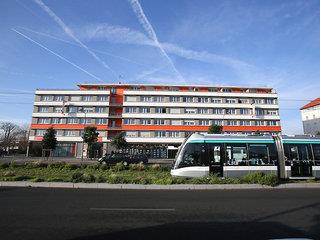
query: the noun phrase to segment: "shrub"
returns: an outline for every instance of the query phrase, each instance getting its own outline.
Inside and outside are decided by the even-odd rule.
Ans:
[[[87,173],[83,173],[85,174],[82,174],[81,180],[86,183],[90,183],[95,182],[95,176],[93,174]]]
[[[279,184],[279,180],[277,176],[273,174],[266,174],[262,172],[254,172],[256,173],[251,173],[241,178],[241,182],[245,183],[256,184],[266,185],[273,186]]]
[[[96,163],[95,164],[89,165],[87,165],[86,169],[97,170],[100,168],[100,164]]]
[[[4,169],[9,167],[9,163],[1,163],[0,165],[0,169]]]
[[[81,182],[82,181],[82,177],[83,173],[81,172],[74,172],[71,177],[71,181],[74,182]]]
[[[4,172],[3,175],[5,177],[11,177],[15,176],[15,172],[11,170],[8,170]]]
[[[99,169],[102,170],[106,170],[110,169],[110,166],[106,164],[102,164],[104,165],[100,165]]]
[[[134,170],[141,171],[145,170],[145,165],[143,163],[139,163],[137,164],[130,164],[129,167],[130,170]]]
[[[30,162],[25,164],[26,168],[46,168],[48,165],[48,163],[41,161],[32,161],[34,162]]]
[[[115,174],[111,174],[111,176],[110,174],[107,180],[108,183],[115,184],[123,184],[128,183],[128,179],[126,177],[119,175]]]
[[[157,170],[162,170],[161,165],[159,164],[153,164],[150,166],[150,170],[159,171]]]
[[[17,176],[12,178],[13,181],[22,181],[31,179],[33,177],[22,175],[21,176]]]
[[[75,164],[66,164],[64,167],[64,169],[69,170],[74,170],[78,168],[79,167]]]
[[[19,166],[18,165],[15,161],[11,161],[9,165],[10,168],[14,168]]]
[[[30,180],[33,182],[44,182],[44,179],[40,178],[34,178]]]
[[[143,176],[138,176],[134,178],[130,181],[130,183],[137,184],[150,184],[152,182],[151,179]]]
[[[210,178],[208,177],[195,177],[197,178],[193,178],[189,181],[193,184],[209,184],[210,180]]]
[[[125,165],[121,162],[119,163],[118,163],[112,167],[113,170],[118,171],[122,171],[127,169],[127,166]]]
[[[187,182],[187,178],[181,177],[172,177],[172,184],[185,184]]]
[[[173,183],[173,179],[170,175],[170,177],[165,177],[156,179],[152,182],[155,184],[166,185],[172,184]]]
[[[103,175],[98,175],[97,177],[96,175],[95,182],[99,183],[103,183],[107,181],[106,177],[102,176]]]
[[[56,162],[48,164],[48,168],[54,168],[63,169],[61,168],[65,167],[66,163],[64,162]]]
[[[59,178],[51,177],[53,178],[48,178],[47,181],[50,182],[64,182],[64,180],[60,178]]]

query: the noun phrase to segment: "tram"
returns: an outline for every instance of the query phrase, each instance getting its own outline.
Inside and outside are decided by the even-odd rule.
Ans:
[[[298,136],[276,135],[278,136],[264,135],[259,136],[249,135],[205,134],[194,133],[182,143],[177,153],[173,167],[171,171],[171,176],[194,177],[202,177],[211,174],[216,174],[222,177],[238,177],[243,176],[249,173],[260,172],[277,175],[281,179],[295,178],[299,179],[320,178],[320,138],[313,136]]]

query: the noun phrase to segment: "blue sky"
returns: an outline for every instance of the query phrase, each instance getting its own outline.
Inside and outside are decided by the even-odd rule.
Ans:
[[[0,120],[11,120],[21,123],[30,122],[33,98],[32,94],[36,88],[75,88],[78,83],[118,82],[137,83],[164,83],[233,85],[274,87],[279,94],[281,119],[284,133],[291,134],[303,133],[299,108],[309,100],[319,97],[320,75],[319,59],[320,55],[320,1],[276,1],[262,1],[151,0],[130,1],[122,0],[58,0],[54,1],[26,0],[1,0],[0,5],[0,105],[1,109]]]

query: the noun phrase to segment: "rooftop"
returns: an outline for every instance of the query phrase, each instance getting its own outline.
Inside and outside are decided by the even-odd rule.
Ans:
[[[306,109],[316,106],[320,105],[320,98],[317,98],[307,104],[300,108],[300,110]]]
[[[207,85],[187,84],[148,84],[140,83],[142,84],[136,83],[94,83],[92,84],[86,83],[82,84],[78,84],[79,88],[81,86],[98,86],[100,87],[107,86],[148,86],[152,87],[156,86],[163,87],[193,87],[218,88],[234,88],[238,89],[243,88],[256,89],[265,89],[272,90],[272,88],[271,87],[261,86],[237,86],[217,85]]]

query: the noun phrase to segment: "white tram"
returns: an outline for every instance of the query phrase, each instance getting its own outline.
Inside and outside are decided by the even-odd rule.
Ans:
[[[174,165],[170,175],[176,176],[191,177],[199,177],[206,176],[210,173],[225,177],[239,177],[254,172],[262,172],[276,175],[280,178],[320,178],[320,138],[312,136],[288,136],[284,135],[280,136],[262,135],[264,136],[244,135],[229,135],[201,134],[195,133],[185,140],[177,153]]]

